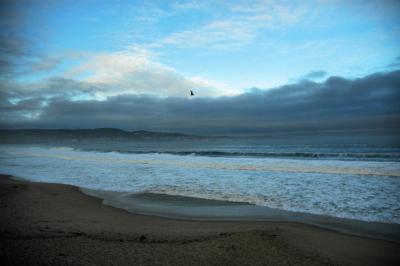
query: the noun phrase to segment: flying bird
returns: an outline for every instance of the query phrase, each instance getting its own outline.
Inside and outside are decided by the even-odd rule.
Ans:
[[[190,96],[194,96],[194,94],[192,90],[190,90]]]

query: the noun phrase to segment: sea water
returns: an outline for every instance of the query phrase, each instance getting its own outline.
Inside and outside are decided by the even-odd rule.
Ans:
[[[122,141],[101,139],[95,140],[75,141],[55,144],[37,145],[0,145],[0,173],[8,174],[34,181],[68,184],[90,189],[134,193],[152,193],[248,203],[283,210],[376,222],[400,224],[400,149],[396,147],[348,144],[344,145],[331,144],[327,145],[281,145],[267,144],[261,140],[209,139],[164,141],[160,140]]]

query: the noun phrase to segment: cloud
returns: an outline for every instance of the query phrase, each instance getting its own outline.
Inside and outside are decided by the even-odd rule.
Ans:
[[[34,73],[46,71],[50,71],[54,69],[62,62],[62,58],[60,57],[55,57],[43,56],[39,56],[37,60],[33,61],[30,66],[30,73]]]
[[[400,130],[400,90],[400,71],[377,73],[365,77],[352,80],[333,76],[320,83],[308,80],[267,90],[255,88],[237,96],[205,97],[170,97],[162,98],[149,95],[133,95],[123,94],[109,97],[102,101],[92,100],[71,100],[69,95],[60,94],[50,99],[45,99],[38,94],[26,100],[13,103],[6,99],[9,95],[2,94],[1,109],[1,127],[83,128],[104,127],[115,127],[134,130],[138,129],[185,132],[203,134],[259,134],[305,132],[339,131],[348,133],[378,131],[391,132]],[[91,91],[86,83],[78,82],[73,83],[69,80],[58,80],[53,84],[48,84],[47,90],[57,91],[56,86],[62,90],[73,87],[78,92]]]
[[[174,96],[185,96],[191,88],[196,91],[199,96],[217,96],[225,94],[229,94],[230,88],[221,82],[209,80],[199,77],[184,76],[174,69],[163,64],[156,62],[149,51],[139,48],[133,48],[126,51],[111,53],[105,53],[93,54],[84,60],[79,66],[68,71],[63,75],[68,79],[75,79],[99,88],[102,88],[94,93],[98,99],[103,99],[110,96],[114,96],[122,94],[148,94],[161,97]]]
[[[0,2],[0,79],[10,79],[18,76],[46,71],[53,69],[59,64],[60,60],[39,52],[38,45],[43,40],[37,40],[37,36],[23,34],[30,25],[28,21],[30,17],[28,13],[34,3],[31,1],[18,1],[4,0]]]
[[[28,40],[25,38],[13,36],[14,37],[5,37],[0,35],[0,77],[9,77],[14,75],[17,71],[16,67],[17,61],[25,58],[30,56],[31,52],[29,49],[30,46]]]
[[[255,28],[244,23],[243,21],[230,19],[226,19],[224,20],[219,20],[213,21],[199,28],[174,33],[168,36],[161,41],[162,44],[179,46],[180,47],[189,47],[206,46],[210,48],[220,48],[241,46],[251,42],[255,37]]]
[[[260,30],[273,28],[286,27],[295,23],[308,12],[308,5],[287,4],[274,1],[246,1],[237,3],[223,2],[221,8],[225,13],[217,17],[200,26],[185,30],[172,33],[156,43],[159,45],[172,45],[180,47],[201,47],[221,49],[242,47],[253,42]]]
[[[328,73],[324,71],[320,70],[316,71],[312,71],[308,73],[301,78],[305,79],[318,79],[326,77]]]
[[[5,79],[3,78],[9,79],[18,76],[37,73],[54,69],[61,63],[63,57],[56,57],[42,54],[35,50],[35,43],[31,40],[27,38],[15,35],[9,36],[0,36],[0,78]]]
[[[194,0],[192,1],[180,1],[174,2],[172,3],[172,7],[175,9],[187,11],[187,10],[196,9],[200,9],[204,8],[205,1],[200,1]]]
[[[390,68],[400,68],[400,56],[399,56],[395,58],[392,63],[387,66]]]

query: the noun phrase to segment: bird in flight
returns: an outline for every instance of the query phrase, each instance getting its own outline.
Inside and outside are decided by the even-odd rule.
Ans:
[[[192,90],[190,90],[190,96],[194,96],[194,94]]]

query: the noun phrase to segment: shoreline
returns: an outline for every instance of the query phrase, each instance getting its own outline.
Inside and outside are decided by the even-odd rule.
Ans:
[[[245,221],[291,223],[296,223],[308,225],[345,234],[400,243],[400,224],[393,224],[380,222],[366,221],[315,214],[275,209],[264,206],[260,206],[244,202],[234,202],[183,196],[176,196],[167,194],[147,193],[140,193],[138,194],[126,192],[107,191],[82,188],[74,185],[60,184],[61,185],[71,186],[78,190],[82,194],[99,199],[101,204],[124,210],[133,214],[179,220],[198,221],[217,221],[228,222]],[[42,183],[46,184],[46,182],[36,182],[20,177],[10,176],[10,178],[23,182],[38,183]],[[192,211],[194,206],[197,211]]]
[[[79,188],[68,185],[29,182],[0,175],[1,198],[0,243],[2,249],[1,260],[7,265],[14,265],[24,262],[28,264],[73,264],[90,265],[125,264],[134,263],[144,265],[164,264],[168,265],[184,265],[190,263],[194,265],[215,264],[250,265],[277,264],[322,265],[395,265],[400,263],[400,243],[344,234],[310,225],[293,222],[255,221],[191,220],[169,218],[129,213],[124,210],[104,205],[101,199],[88,196],[82,193]]]
[[[121,192],[103,191],[81,188],[78,189],[85,194],[102,199],[102,204],[123,209],[131,213],[183,220],[204,221],[250,221],[273,222],[293,222],[305,224],[346,234],[390,241],[400,243],[400,225],[378,222],[373,222],[322,215],[281,210],[242,202],[236,202],[206,199],[183,196],[177,196],[165,194],[147,193],[141,193],[137,194]]]

